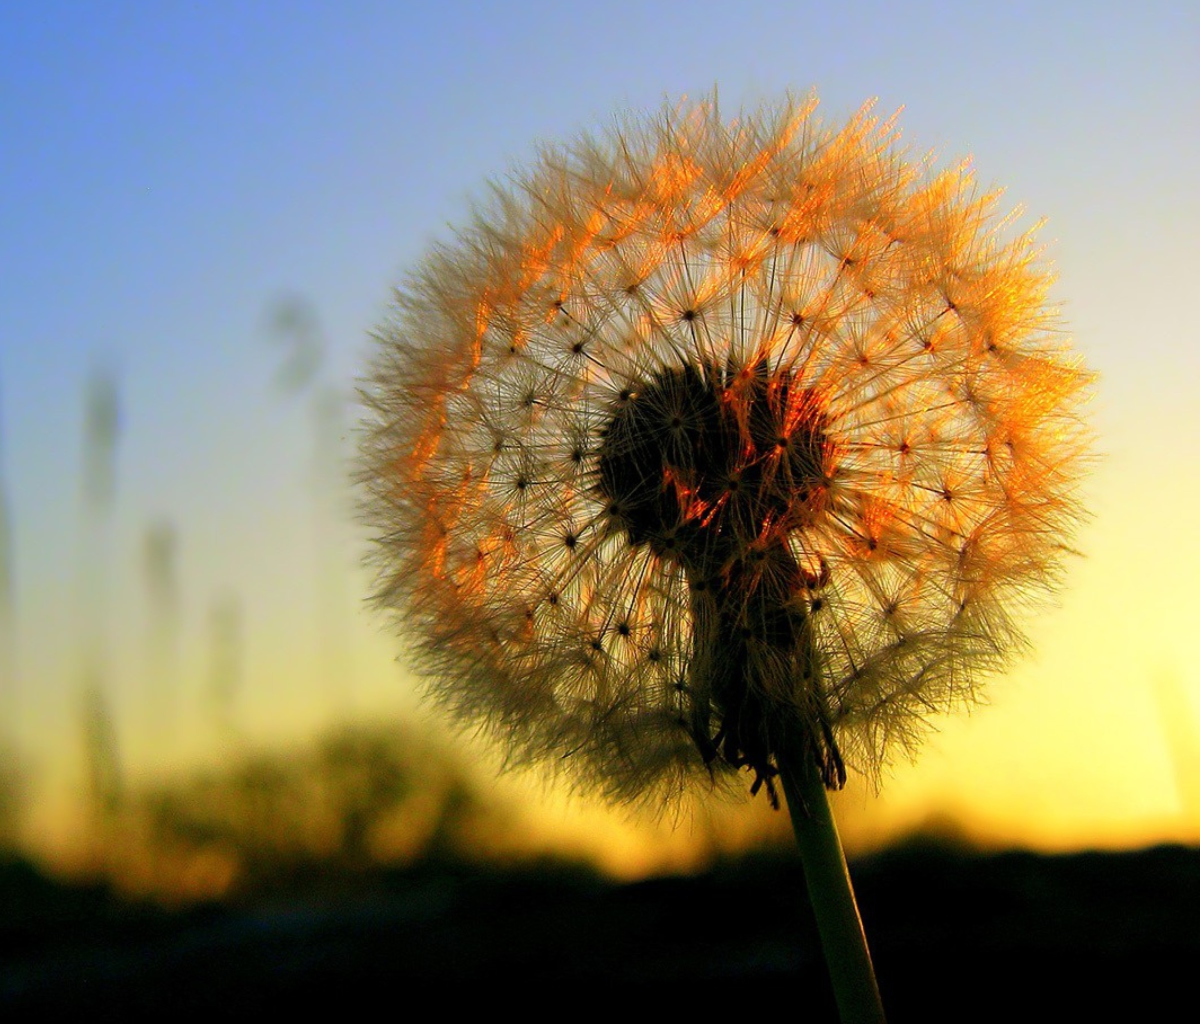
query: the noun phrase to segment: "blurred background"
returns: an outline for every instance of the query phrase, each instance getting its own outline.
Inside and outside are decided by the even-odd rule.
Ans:
[[[718,85],[725,109],[816,88],[824,118],[836,125],[873,97],[882,116],[896,112],[911,152],[947,166],[971,157],[982,188],[1002,184],[1022,227],[1047,219],[1039,237],[1061,273],[1055,294],[1079,351],[1102,376],[1093,411],[1101,457],[1086,489],[1091,511],[1057,609],[1028,623],[1034,654],[986,686],[987,707],[934,722],[919,758],[890,766],[879,790],[856,778],[836,804],[850,854],[875,858],[914,835],[936,835],[956,849],[1064,854],[1195,843],[1200,834],[1200,675],[1193,645],[1200,579],[1198,332],[1190,306],[1200,217],[1200,12],[1186,4],[688,3],[263,3],[0,4],[0,847],[40,877],[96,883],[170,907],[226,897],[326,864],[348,872],[450,860],[512,866],[550,857],[620,881],[707,870],[746,850],[777,850],[789,827],[764,805],[698,802],[666,817],[595,806],[529,777],[495,777],[502,755],[456,735],[423,710],[398,637],[363,602],[369,586],[350,478],[357,416],[355,389],[394,283],[538,146]]]

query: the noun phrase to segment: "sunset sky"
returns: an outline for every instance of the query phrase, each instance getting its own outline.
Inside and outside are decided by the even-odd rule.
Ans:
[[[1054,295],[1080,354],[1101,376],[1092,412],[1099,456],[1085,495],[1092,513],[1057,606],[1028,623],[1035,654],[985,686],[986,707],[937,722],[915,764],[895,764],[877,797],[860,784],[838,799],[851,845],[934,818],[950,818],[984,841],[1055,849],[1200,839],[1200,671],[1197,660],[1200,476],[1200,328],[1186,305],[1200,264],[1200,8],[1184,4],[593,3],[264,3],[11,3],[0,6],[0,478],[13,530],[16,627],[0,634],[16,684],[3,713],[38,783],[39,829],[56,834],[82,790],[79,705],[84,647],[97,645],[124,761],[132,775],[212,759],[228,741],[289,743],[338,715],[412,714],[419,701],[392,637],[362,603],[368,584],[337,449],[314,442],[320,427],[354,451],[354,388],[394,285],[430,245],[467,220],[473,200],[549,142],[610,124],[615,115],[718,89],[723,108],[816,89],[826,121],[841,122],[869,99],[898,122],[915,158],[932,152],[941,167],[970,156],[982,187],[1005,186],[1004,208],[1021,207],[1060,272]],[[113,507],[86,520],[82,497],[87,382],[113,381],[119,410]],[[516,786],[533,819],[575,844],[591,833],[626,851],[638,846],[636,827],[590,828],[593,814],[523,781]],[[281,310],[310,312],[323,358],[287,386]],[[177,537],[176,613],[167,612],[146,568],[147,535],[156,523]],[[169,700],[150,692],[151,667],[171,662],[177,694]],[[236,655],[228,704],[219,707],[220,643]]]

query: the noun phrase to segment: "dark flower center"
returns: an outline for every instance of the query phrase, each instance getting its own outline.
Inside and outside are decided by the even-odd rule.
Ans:
[[[818,599],[808,595],[822,584],[799,565],[787,540],[790,533],[810,527],[824,512],[836,451],[828,436],[825,400],[816,389],[804,387],[786,370],[769,371],[765,364],[722,369],[708,363],[661,370],[643,384],[624,391],[605,430],[598,454],[598,491],[632,546],[648,545],[657,556],[682,565],[690,586],[695,647],[689,688],[692,704],[691,734],[707,763],[720,756],[733,765],[748,765],[757,772],[756,791],[764,780],[774,803],[775,751],[798,744],[817,760],[828,785],[841,784],[844,774],[815,679],[810,613]]]
[[[822,397],[815,389],[801,387],[787,370],[770,373],[762,363],[753,368],[722,371],[710,364],[660,370],[643,386],[628,390],[606,428],[599,454],[599,489],[635,547],[647,543],[658,555],[678,560],[690,571],[714,572],[752,546],[811,523],[821,510],[833,460]]]

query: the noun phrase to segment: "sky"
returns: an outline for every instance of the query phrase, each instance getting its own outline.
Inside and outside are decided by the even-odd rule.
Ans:
[[[418,686],[396,656],[401,646],[362,602],[368,586],[343,463],[354,448],[354,389],[394,286],[429,247],[468,219],[473,199],[533,158],[538,145],[611,124],[614,116],[717,90],[728,109],[815,89],[828,122],[846,119],[867,99],[898,118],[907,145],[947,166],[969,156],[982,186],[1004,185],[1003,207],[1020,207],[1060,272],[1054,295],[1077,348],[1101,380],[1091,410],[1100,455],[1084,496],[1092,513],[1056,607],[1027,624],[1035,653],[986,685],[986,707],[937,722],[918,758],[838,798],[851,843],[947,818],[986,842],[1064,849],[1200,838],[1200,673],[1192,641],[1198,615],[1200,442],[1200,333],[1188,308],[1200,221],[1200,12],[1186,4],[593,3],[68,3],[0,4],[0,481],[11,521],[15,628],[0,636],[16,683],[3,713],[51,808],[67,808],[80,791],[80,664],[94,648],[128,772],[166,771],[214,757],[232,733],[245,742],[291,742],[339,715],[416,714]],[[118,399],[112,502],[84,514],[85,395],[110,385]],[[589,812],[528,790],[560,831],[583,831]],[[147,536],[174,537],[169,586],[147,569]],[[149,681],[153,665],[174,676],[172,706],[164,710]]]

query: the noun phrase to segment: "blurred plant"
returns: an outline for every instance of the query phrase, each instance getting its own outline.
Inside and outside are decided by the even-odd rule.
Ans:
[[[108,828],[122,804],[124,785],[118,748],[115,724],[105,694],[103,680],[93,678],[86,681],[81,693],[81,713],[88,797],[94,818],[94,827],[103,832]]]
[[[1153,678],[1153,690],[1182,810],[1193,828],[1200,824],[1200,735],[1188,690],[1179,674],[1174,671],[1160,670]]]
[[[159,519],[148,526],[144,533],[142,566],[148,618],[146,658],[150,688],[147,698],[147,724],[162,744],[172,744],[176,726],[181,599],[178,572],[178,534],[173,523],[165,519]]]
[[[120,431],[120,408],[118,388],[115,376],[110,369],[96,369],[88,379],[85,397],[85,424],[83,492],[86,507],[106,513],[110,508],[115,497],[116,481],[116,452]]]
[[[324,361],[325,342],[318,315],[311,303],[298,296],[285,296],[272,305],[269,317],[269,337],[287,351],[276,375],[276,385],[287,394],[297,394],[313,387]]]
[[[346,396],[339,387],[322,379],[327,343],[317,311],[311,303],[298,295],[279,298],[271,308],[269,323],[271,340],[287,351],[276,377],[277,386],[288,396],[308,393],[313,433],[311,481],[313,497],[317,612],[316,635],[319,641],[322,676],[334,711],[345,711],[345,702],[351,690],[351,666],[346,597],[346,558],[339,526],[346,517],[348,492],[344,449]]]
[[[970,698],[977,672],[997,670],[1024,640],[1012,615],[1054,585],[1078,513],[1074,493],[1088,439],[1079,414],[1090,381],[1060,335],[1029,235],[1002,241],[991,194],[980,194],[967,168],[934,176],[902,159],[893,129],[862,112],[836,133],[819,127],[811,103],[788,103],[727,123],[714,102],[686,105],[564,149],[551,148],[449,245],[438,247],[398,295],[367,389],[366,511],[378,534],[376,601],[397,613],[437,701],[506,739],[514,761],[564,766],[580,784],[623,798],[679,787],[685,775],[728,776],[745,766],[774,803],[778,778],[786,792],[843,1013],[859,1019],[882,1017],[825,791],[845,783],[845,760],[875,773],[895,741],[911,745],[928,713]]]
[[[187,889],[188,865],[205,862],[222,890],[254,891],[285,884],[300,874],[359,872],[382,864],[464,856],[478,828],[498,829],[497,810],[480,805],[462,771],[446,754],[417,739],[411,731],[394,723],[339,726],[304,749],[278,753],[246,752],[216,771],[198,771],[173,783],[162,783],[138,796],[133,818],[127,824],[127,837],[140,834],[148,853],[144,860],[158,876],[157,884],[171,894]],[[225,869],[212,872],[213,862],[223,862]]]
[[[111,369],[96,367],[87,380],[84,401],[84,425],[81,499],[83,516],[80,559],[79,626],[81,685],[79,694],[86,786],[95,837],[101,846],[122,800],[124,788],[116,722],[111,708],[108,621],[111,585],[112,514],[116,496],[116,458],[121,425],[119,393],[115,375]]]
[[[223,740],[230,741],[236,734],[234,707],[243,685],[244,665],[244,628],[242,604],[235,593],[223,593],[212,601],[209,616],[209,677],[206,695],[214,729]]]
[[[324,799],[338,823],[337,857],[350,865],[367,865],[371,860],[372,832],[380,819],[409,795],[411,783],[410,772],[392,734],[342,728],[321,743],[318,754],[320,775],[324,783]]]
[[[4,470],[4,428],[3,405],[0,401],[0,859],[9,851],[16,849],[20,839],[27,803],[28,781],[19,744],[17,661],[17,617],[14,527],[10,513]]]
[[[14,530],[5,481],[4,462],[4,436],[3,403],[0,401],[0,744],[14,745],[16,741],[16,719],[18,708],[17,677],[16,581]]]
[[[28,802],[30,781],[17,746],[12,739],[0,734],[0,862],[6,854],[17,849],[20,844]]]

